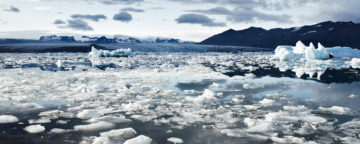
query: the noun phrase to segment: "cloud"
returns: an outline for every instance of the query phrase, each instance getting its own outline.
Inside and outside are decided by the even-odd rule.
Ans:
[[[54,23],[55,25],[59,25],[64,24],[66,23],[62,20],[55,20]]]
[[[292,16],[283,14],[281,15],[270,14],[262,12],[255,10],[252,8],[246,8],[238,7],[233,10],[232,11],[226,8],[222,7],[217,7],[206,10],[190,10],[188,11],[195,12],[204,14],[221,15],[225,15],[227,19],[228,20],[237,23],[243,22],[241,23],[247,23],[257,21],[267,21],[267,22],[271,21],[279,23],[292,23],[291,17]]]
[[[132,19],[132,15],[130,13],[126,12],[122,11],[124,12],[117,13],[119,14],[114,15],[113,19],[117,21],[126,22],[130,22]]]
[[[20,9],[13,6],[12,6],[8,9],[4,9],[4,11],[13,12],[19,13],[20,11]]]
[[[223,15],[230,15],[234,13],[226,8],[222,7],[214,7],[216,8],[212,8],[207,10],[187,10],[190,12],[194,12],[208,14]]]
[[[77,19],[73,19],[75,20],[68,20],[68,24],[65,26],[60,26],[60,28],[70,28],[75,30],[90,31],[95,30],[90,26],[89,26],[87,22]]]
[[[129,7],[121,9],[121,11],[128,12],[144,12],[146,11],[142,9],[130,8],[132,7]]]
[[[102,14],[92,15],[87,15],[79,14],[75,14],[71,16],[72,18],[76,19],[91,20],[97,22],[102,19],[107,19],[107,18],[106,16]]]
[[[214,27],[219,27],[226,26],[226,24],[222,22],[215,22],[211,19],[208,17],[204,15],[194,14],[185,14],[183,15],[182,15],[175,20],[177,23],[182,24],[186,23],[191,24],[199,24],[203,26]]]
[[[97,0],[101,3],[106,4],[131,4],[144,2],[144,0]]]
[[[348,0],[344,1],[330,0],[325,1],[323,0],[313,5],[314,12],[310,13],[312,14],[302,16],[303,20],[309,21],[313,21],[317,22],[329,20],[334,21],[347,21],[360,22],[360,12],[359,8],[360,2],[359,0]]]

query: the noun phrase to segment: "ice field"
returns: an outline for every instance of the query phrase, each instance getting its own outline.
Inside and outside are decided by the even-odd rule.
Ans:
[[[0,128],[1,132],[0,141],[7,143],[61,143],[104,144],[159,144],[174,143],[209,144],[218,143],[227,144],[250,143],[360,143],[360,59],[350,57],[336,57],[326,60],[300,58],[283,60],[274,58],[274,52],[204,53],[161,53],[137,52],[131,57],[94,57],[84,53],[54,53],[0,54]]]

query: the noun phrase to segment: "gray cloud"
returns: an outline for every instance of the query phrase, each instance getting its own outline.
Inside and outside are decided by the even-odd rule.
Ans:
[[[338,21],[347,21],[360,22],[360,12],[359,8],[360,2],[359,0],[347,0],[346,2],[334,0],[330,0],[324,1],[325,0],[318,2],[315,6],[315,10],[312,14],[308,15],[302,16],[303,20],[310,21],[318,22],[327,20]]]
[[[145,10],[141,9],[131,8],[133,7],[129,7],[121,9],[121,11],[128,12],[145,12]]]
[[[122,11],[124,12],[117,13],[119,14],[114,15],[113,19],[117,21],[126,22],[130,22],[132,19],[132,15],[130,13],[126,12]]]
[[[91,20],[97,22],[102,19],[107,19],[107,18],[106,16],[102,14],[92,15],[87,15],[79,14],[75,14],[71,16],[72,18],[76,19]]]
[[[64,24],[66,23],[62,20],[55,20],[54,23],[55,25],[59,25]]]
[[[4,11],[13,12],[19,13],[20,11],[20,9],[13,6],[9,7],[11,8],[5,9],[4,10]]]
[[[214,7],[216,8],[212,8],[207,10],[187,10],[190,12],[195,12],[207,14],[223,15],[231,15],[234,13],[226,8],[222,7]]]
[[[182,15],[178,18],[175,21],[180,24],[186,23],[191,24],[199,24],[203,26],[214,27],[219,27],[226,26],[226,24],[222,22],[215,22],[211,19],[208,17],[204,15],[194,14],[185,14],[183,15]]]
[[[226,8],[222,7],[217,7],[206,10],[191,10],[189,11],[206,14],[221,15],[225,15],[227,18],[227,20],[238,23],[239,22],[243,22],[245,23],[257,21],[271,21],[279,23],[292,23],[291,16],[289,15],[284,15],[286,14],[281,15],[269,14],[265,13],[255,10],[252,8],[244,8],[240,7],[236,8],[232,11]]]
[[[70,28],[75,30],[90,31],[95,30],[90,26],[89,26],[87,22],[77,19],[73,19],[75,20],[68,20],[68,24],[65,26],[60,26],[60,28]]]

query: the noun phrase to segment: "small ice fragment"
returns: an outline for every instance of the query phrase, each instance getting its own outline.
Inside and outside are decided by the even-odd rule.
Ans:
[[[276,136],[272,137],[271,136],[271,140],[275,142],[276,143],[282,143],[286,144],[291,143],[302,143],[304,142],[304,138],[300,138],[292,136],[284,136],[284,138],[274,137]]]
[[[56,64],[58,68],[62,67],[63,63],[61,60],[58,60],[56,63]]]
[[[113,128],[115,125],[112,123],[100,121],[100,122],[90,124],[86,125],[80,125],[74,126],[75,131],[76,130],[85,131],[95,131],[107,129]]]
[[[107,137],[95,137],[95,138],[92,143],[93,144],[119,144],[112,141]]]
[[[346,107],[337,106],[333,106],[329,108],[319,107],[319,110],[324,111],[330,112],[334,114],[340,114],[340,115],[349,113],[350,111],[351,113],[351,109]]]
[[[28,120],[29,124],[40,124],[49,123],[52,121],[48,118],[42,118],[38,119],[32,119]]]
[[[122,128],[124,129],[111,130],[106,132],[102,132],[101,131],[100,136],[104,137],[115,138],[125,138],[134,136],[136,133],[136,131],[132,128]]]
[[[95,118],[101,116],[101,114],[95,110],[91,109],[86,109],[82,111],[77,114],[77,117],[82,119],[86,119]]]
[[[68,130],[58,128],[54,128],[50,130],[50,132],[55,133],[61,134],[64,133],[68,132]]]
[[[113,123],[124,123],[131,122],[131,120],[126,118],[125,117],[125,116],[118,117],[114,116],[102,116],[104,117],[93,118],[88,121],[88,122],[93,123],[97,122],[102,121]]]
[[[49,110],[51,111],[47,111],[41,112],[40,111],[39,116],[57,116],[61,113],[63,112],[59,110]]]
[[[19,121],[20,120],[16,117],[11,115],[0,115],[0,124],[9,123],[15,123]]]
[[[360,68],[360,58],[353,58],[351,61],[351,66],[354,68]]]
[[[347,97],[352,98],[358,97],[356,96],[358,95],[353,94],[352,94]]]
[[[151,138],[143,135],[138,136],[136,137],[125,141],[124,144],[150,144],[152,140]]]
[[[275,100],[265,98],[261,101],[259,101],[259,105],[260,104],[263,106],[270,106],[274,104],[275,102]]]
[[[211,101],[215,101],[216,100],[215,93],[212,91],[208,89],[205,89],[204,93],[200,96],[196,97],[186,97],[186,100],[193,101],[197,103],[202,103]]]
[[[167,141],[172,142],[174,144],[179,144],[183,143],[183,140],[181,138],[171,137],[167,139]]]
[[[218,89],[220,86],[218,83],[213,82],[213,84],[209,86],[212,88]]]
[[[263,88],[263,86],[261,85],[253,85],[247,84],[243,84],[243,88],[246,89],[254,89]]]
[[[45,127],[40,125],[31,125],[26,127],[23,129],[29,133],[39,133],[45,131]]]

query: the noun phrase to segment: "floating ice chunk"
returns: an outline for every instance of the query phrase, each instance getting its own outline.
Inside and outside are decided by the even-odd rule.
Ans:
[[[352,98],[358,97],[356,96],[358,95],[353,94],[352,94],[347,97]]]
[[[40,111],[39,116],[57,116],[64,111],[56,110],[49,110],[51,111],[47,111],[41,112]]]
[[[20,120],[16,117],[11,115],[0,115],[0,124],[9,123],[15,123],[19,121]]]
[[[246,89],[254,89],[263,88],[263,86],[261,85],[253,85],[247,84],[243,84],[243,88]]]
[[[121,142],[116,142],[111,140],[107,137],[95,137],[95,138],[92,143],[93,144],[121,144]]]
[[[251,105],[243,105],[246,110],[255,110],[259,109],[259,106]]]
[[[45,131],[45,127],[40,125],[31,125],[26,127],[23,129],[29,133],[39,133]]]
[[[101,49],[99,50],[94,47],[92,47],[92,49],[88,56],[91,57],[128,57],[133,56],[133,52],[132,51],[130,48],[126,49],[119,49],[111,51],[107,50],[101,50]]]
[[[68,132],[69,130],[62,129],[58,128],[54,128],[50,130],[50,132],[55,133],[61,134],[64,133]]]
[[[248,126],[248,127],[247,131],[252,132],[265,132],[279,130],[283,130],[283,128],[275,126],[272,122],[261,120],[263,119],[253,119],[246,117],[248,118],[245,118],[243,122]]]
[[[167,139],[167,141],[172,142],[174,144],[179,144],[183,143],[183,140],[181,138],[171,137]]]
[[[114,139],[119,138],[126,138],[134,136],[136,133],[136,131],[132,128],[122,128],[124,129],[111,130],[106,132],[102,132],[101,131],[100,136],[104,137],[108,137],[113,139],[116,138]]]
[[[131,120],[126,118],[125,117],[125,116],[118,117],[116,116],[102,116],[104,117],[93,118],[89,120],[88,121],[88,122],[93,123],[97,122],[102,121],[113,123],[124,123],[131,122]]]
[[[212,101],[216,101],[216,97],[215,96],[216,94],[212,91],[208,89],[205,89],[204,93],[201,95],[197,97],[186,97],[186,100],[192,101],[198,103],[202,103]]]
[[[259,101],[259,105],[260,104],[263,106],[270,106],[274,104],[275,102],[275,100],[264,98],[263,100]]]
[[[314,59],[321,60],[325,60],[329,59],[329,55],[326,49],[319,43],[318,44],[318,49],[315,49],[314,45],[311,43],[310,42],[310,46],[306,48],[305,53],[305,58],[308,60]]]
[[[283,122],[285,123],[297,121],[301,120],[312,124],[325,123],[327,120],[325,118],[318,116],[316,116],[307,111],[292,111],[291,113],[284,111],[279,111],[277,112],[271,112],[265,115],[265,121],[272,122],[276,121],[277,122]]]
[[[142,122],[146,122],[151,121],[152,118],[148,116],[140,115],[133,115],[130,117],[136,120],[138,120]]]
[[[266,94],[265,97],[267,98],[271,98],[275,99],[276,98],[289,97],[289,95],[287,94],[276,93],[272,94]]]
[[[274,137],[276,136],[272,137],[271,136],[271,140],[275,142],[275,143],[279,143],[290,144],[288,143],[297,144],[302,143],[304,142],[304,138],[300,138],[292,136],[284,136],[284,138]]]
[[[304,55],[305,54],[306,46],[300,41],[297,42],[295,47],[293,47],[293,51],[294,53]]]
[[[307,109],[304,105],[299,105],[301,106],[283,106],[283,109],[289,111],[303,111]]]
[[[150,144],[152,140],[151,138],[143,135],[138,136],[136,137],[125,141],[124,144]]]
[[[360,68],[360,58],[353,58],[351,61],[351,66],[354,68]]]
[[[359,144],[360,142],[360,140],[352,137],[345,137],[340,139],[346,144]]]
[[[245,78],[253,79],[256,78],[256,75],[252,73],[247,73],[246,75],[245,73]]]
[[[101,114],[95,110],[91,109],[86,109],[80,112],[76,115],[78,118],[85,119],[95,118],[100,116],[103,114]]]
[[[294,53],[292,48],[290,47],[292,46],[278,46],[275,50],[275,56],[274,54],[273,59],[277,59],[281,61],[286,61],[294,59],[297,59],[301,57],[300,55]]]
[[[209,86],[209,87],[217,89],[221,86],[217,83],[213,82],[213,84]]]
[[[63,66],[63,62],[60,60],[59,59],[56,63],[57,67],[59,68]]]
[[[52,121],[48,118],[43,118],[43,117],[39,119],[32,119],[28,120],[29,124],[40,124],[49,123]]]
[[[329,112],[335,114],[344,115],[342,114],[347,114],[351,112],[351,109],[346,107],[337,106],[333,106],[329,108],[319,107],[319,110]]]
[[[107,129],[113,128],[115,125],[112,123],[100,121],[101,122],[98,122],[86,125],[80,125],[74,126],[75,131],[76,130],[85,131],[97,131]]]

